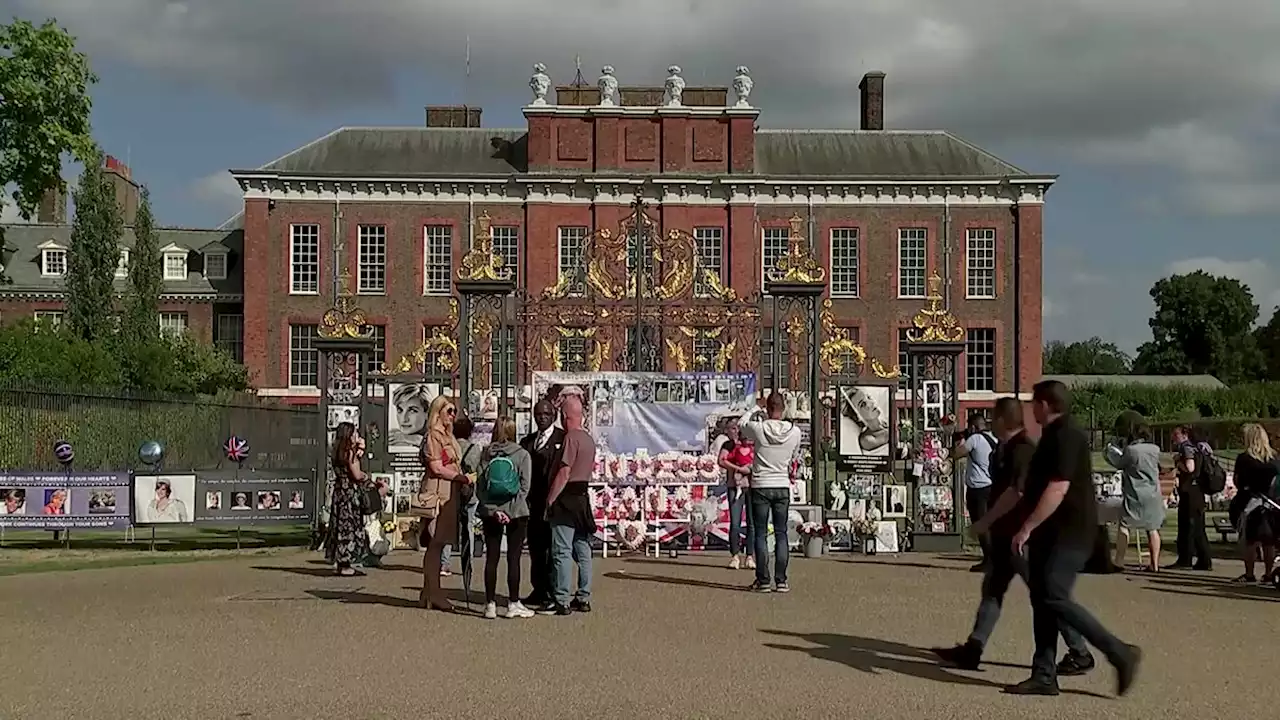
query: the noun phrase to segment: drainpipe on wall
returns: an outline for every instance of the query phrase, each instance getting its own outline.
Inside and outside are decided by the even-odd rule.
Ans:
[[[332,291],[335,304],[340,290],[340,278],[342,262],[343,244],[341,230],[341,224],[342,214],[340,206],[340,200],[335,195],[334,208],[334,225],[332,245],[334,259],[332,273]]]
[[[1021,361],[1020,342],[1022,319],[1020,267],[1020,206],[1018,196],[1014,194],[1011,208],[1012,218],[1013,288],[1013,346],[1012,350],[1013,366],[1013,391],[1016,397],[1021,393]]]
[[[944,196],[943,237],[942,249],[943,261],[943,270],[942,274],[943,280],[945,307],[950,311],[952,296],[952,276],[950,262],[952,251],[951,226],[951,220],[948,191]]]

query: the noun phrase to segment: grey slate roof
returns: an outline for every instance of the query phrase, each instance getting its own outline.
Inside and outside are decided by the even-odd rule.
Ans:
[[[182,281],[164,280],[164,293],[168,295],[212,298],[219,295],[239,295],[243,293],[243,276],[237,269],[243,253],[243,230],[207,230],[178,228],[157,228],[158,246],[163,248],[171,243],[190,250],[188,278]],[[12,284],[0,286],[0,295],[43,293],[59,293],[63,288],[63,277],[44,277],[41,273],[41,245],[50,240],[66,248],[70,245],[71,226],[60,224],[11,224],[4,226],[5,240],[3,262],[6,275],[12,280]],[[227,279],[210,281],[204,278],[202,251],[224,250],[229,250]],[[126,228],[121,239],[121,247],[131,248],[135,241],[131,228]],[[117,277],[116,288],[123,290],[127,281]]]
[[[368,178],[510,176],[527,172],[527,132],[522,129],[455,128],[385,128],[353,127],[338,129],[258,169],[302,176]],[[756,175],[762,177],[866,178],[903,179],[1031,177],[1028,173],[945,131],[771,130],[761,130],[756,132]]]
[[[1133,384],[1159,387],[1186,386],[1196,388],[1214,389],[1228,386],[1212,375],[1186,375],[1182,376],[1170,375],[1046,375],[1042,379],[1060,381],[1070,388],[1083,388],[1092,386]]]

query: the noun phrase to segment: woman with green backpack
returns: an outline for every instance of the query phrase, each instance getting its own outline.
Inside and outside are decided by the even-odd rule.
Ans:
[[[491,619],[497,618],[496,597],[497,574],[502,551],[502,539],[506,536],[507,560],[508,605],[505,617],[511,619],[533,617],[535,613],[520,602],[521,557],[529,515],[527,499],[532,477],[532,460],[528,452],[517,443],[515,421],[503,415],[495,422],[491,443],[482,451],[477,481],[478,513],[482,521],[486,556],[484,572],[485,602],[484,618]]]

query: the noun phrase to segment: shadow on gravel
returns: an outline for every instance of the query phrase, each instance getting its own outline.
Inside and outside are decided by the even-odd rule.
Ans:
[[[325,565],[325,566],[302,567],[286,566],[252,566],[253,570],[281,572],[292,574],[316,577],[332,577],[336,578],[341,577],[335,571],[332,566]],[[348,579],[353,576],[347,576]]]
[[[1197,578],[1185,575],[1179,575],[1169,578],[1147,576],[1148,585],[1145,589],[1157,592],[1198,597],[1218,597],[1231,599],[1267,602],[1280,602],[1280,592],[1273,587],[1266,587],[1255,584],[1236,584],[1224,579]]]
[[[422,610],[416,596],[409,598],[378,594],[357,590],[340,590],[310,589],[306,593],[319,599],[337,601],[345,604],[380,605],[390,607]],[[479,601],[482,605],[483,594],[474,592],[471,595],[473,609],[469,611],[464,604],[464,592],[459,589],[449,589],[444,591],[449,600],[453,603],[458,614],[480,614],[476,608]],[[403,588],[415,592],[420,589],[416,587]]]
[[[732,584],[712,582],[692,579],[618,571],[606,572],[603,576],[611,579],[646,582],[678,586],[695,587],[736,592],[745,592],[748,588],[746,583],[736,585]]]
[[[812,657],[842,664],[857,670],[872,674],[887,671],[940,683],[996,688],[1003,688],[1004,684],[965,674],[941,664],[930,650],[891,641],[831,633],[800,633],[768,629],[760,631],[774,636],[802,641],[816,647],[807,647],[764,642],[764,647],[808,654]],[[1063,688],[1062,693],[1102,698],[1107,696],[1087,691]],[[1029,666],[998,663],[983,663],[1002,667],[1025,668]]]

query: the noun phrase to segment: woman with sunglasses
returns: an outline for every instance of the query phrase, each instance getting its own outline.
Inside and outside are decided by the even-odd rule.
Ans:
[[[460,446],[453,434],[453,425],[457,412],[451,398],[441,395],[433,400],[429,409],[426,435],[420,448],[420,457],[426,469],[422,482],[421,494],[435,497],[435,512],[433,518],[423,520],[420,543],[426,547],[423,565],[424,584],[419,601],[423,607],[452,613],[453,607],[441,590],[440,579],[441,558],[444,546],[456,540],[458,533],[458,517],[461,492],[455,485],[463,486],[472,484],[473,479],[462,471]]]

